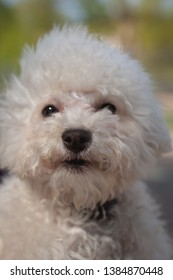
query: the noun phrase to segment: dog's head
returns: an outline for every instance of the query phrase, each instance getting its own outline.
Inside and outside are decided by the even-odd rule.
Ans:
[[[65,28],[61,30],[56,28],[39,41],[35,49],[26,48],[21,61],[21,73],[19,78],[13,77],[8,89],[1,99],[0,104],[0,144],[1,166],[8,167],[20,177],[47,185],[52,189],[56,189],[63,199],[74,203],[77,208],[94,207],[96,203],[105,201],[114,196],[135,180],[145,175],[147,170],[159,155],[170,148],[168,133],[161,111],[152,94],[152,86],[150,80],[139,64],[118,48],[111,48],[107,44],[88,34],[86,30],[79,28]]]

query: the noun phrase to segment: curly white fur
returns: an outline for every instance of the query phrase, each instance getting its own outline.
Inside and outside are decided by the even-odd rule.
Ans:
[[[39,40],[35,49],[27,47],[21,59],[21,73],[19,77],[13,77],[0,101],[0,165],[10,170],[13,175],[3,181],[0,192],[0,236],[1,244],[0,259],[165,259],[169,259],[171,255],[171,248],[169,238],[159,217],[160,211],[155,203],[148,194],[145,186],[139,180],[145,177],[148,170],[156,160],[160,154],[170,149],[170,142],[167,129],[164,122],[162,113],[152,94],[152,85],[148,76],[143,70],[137,61],[132,59],[118,48],[112,48],[92,35],[88,34],[86,30],[78,27],[66,27],[61,30],[54,28],[50,33]],[[89,131],[92,135],[92,141],[88,148],[76,154],[66,148],[62,139],[62,133],[68,129],[83,129]],[[116,197],[119,201],[111,210],[112,218],[99,221],[88,219],[87,213],[94,211],[98,204],[102,204]],[[76,159],[83,159],[87,164],[78,168],[69,168],[63,163]],[[42,109],[51,103],[59,111],[46,118],[42,115]],[[107,108],[100,110],[102,104],[113,104],[116,109],[115,115]]]

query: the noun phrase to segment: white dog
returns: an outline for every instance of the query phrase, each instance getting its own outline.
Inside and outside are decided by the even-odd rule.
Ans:
[[[166,152],[170,147],[168,132],[164,122],[161,111],[152,94],[152,86],[150,80],[137,61],[133,60],[118,47],[114,49],[93,36],[88,34],[86,30],[78,27],[66,27],[61,30],[55,28],[47,35],[38,41],[36,48],[26,48],[21,61],[21,73],[19,77],[12,77],[7,90],[1,97],[0,106],[0,143],[1,167],[10,169],[11,175],[3,179],[0,191],[0,258],[6,259],[171,259],[171,247],[169,238],[164,228],[164,224],[161,220],[159,208],[147,192],[146,187],[141,181],[161,153]]]

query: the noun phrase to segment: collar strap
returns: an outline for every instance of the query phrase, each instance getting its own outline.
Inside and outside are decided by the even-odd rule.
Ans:
[[[108,201],[101,205],[102,204],[98,203],[95,209],[91,211],[89,216],[89,220],[94,220],[99,221],[108,219],[112,219],[110,218],[114,215],[111,213],[112,208],[118,203],[118,199],[114,198],[114,199]]]

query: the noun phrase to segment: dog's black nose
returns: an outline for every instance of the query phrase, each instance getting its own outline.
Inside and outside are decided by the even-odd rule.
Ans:
[[[83,129],[68,129],[70,130],[66,130],[62,135],[63,142],[66,148],[67,148],[73,152],[76,153],[78,153],[84,150],[90,145],[92,138],[91,132],[87,130]]]

